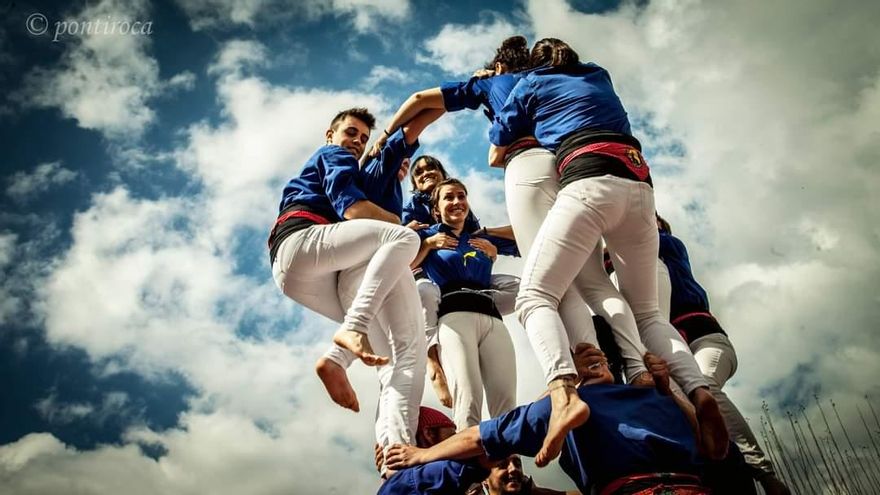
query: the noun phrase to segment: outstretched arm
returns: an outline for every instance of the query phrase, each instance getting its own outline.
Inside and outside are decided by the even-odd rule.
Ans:
[[[472,426],[427,449],[423,449],[409,445],[396,444],[391,446],[386,453],[386,466],[397,470],[439,460],[451,460],[466,459],[480,456],[484,454],[480,435],[479,426]]]
[[[414,93],[403,103],[374,145],[370,153],[371,156],[376,156],[384,145],[385,141],[389,135],[394,133],[398,128],[408,123],[425,110],[435,110],[440,112],[431,121],[435,120],[445,112],[444,102],[440,87],[436,87]]]
[[[422,132],[432,123],[441,117],[446,111],[442,109],[430,108],[421,111],[410,120],[403,125],[406,144],[411,145],[415,143]]]

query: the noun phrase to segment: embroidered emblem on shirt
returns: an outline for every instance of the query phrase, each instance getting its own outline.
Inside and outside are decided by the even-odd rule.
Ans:
[[[463,261],[465,268],[467,265],[467,261],[469,257],[475,258],[476,260],[477,255],[477,251],[472,251],[465,253],[463,256]]]
[[[626,154],[630,161],[634,167],[639,168],[643,166],[643,162],[642,161],[641,156],[638,150],[634,148],[630,148],[626,150]]]

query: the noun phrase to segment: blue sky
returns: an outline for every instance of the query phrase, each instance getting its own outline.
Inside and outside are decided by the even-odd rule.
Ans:
[[[285,299],[272,284],[264,244],[283,184],[322,142],[325,125],[337,110],[360,103],[374,109],[381,125],[412,91],[463,78],[489,58],[506,35],[557,36],[610,70],[654,170],[658,207],[691,251],[694,268],[738,350],[740,368],[727,388],[747,416],[757,417],[762,399],[781,409],[805,402],[812,391],[835,398],[847,420],[857,421],[853,404],[880,395],[874,378],[880,371],[880,341],[876,338],[879,230],[876,122],[880,121],[880,52],[870,20],[878,18],[877,6],[837,7],[827,2],[730,2],[720,5],[698,2],[481,2],[479,11],[457,2],[359,1],[103,0],[89,3],[5,2],[0,39],[0,141],[3,145],[0,205],[0,374],[8,385],[0,412],[0,487],[15,493],[52,493],[72,480],[90,493],[118,493],[120,473],[140,483],[143,493],[277,493],[291,488],[346,493],[349,486],[376,486],[370,463],[371,414],[342,411],[326,399],[311,369],[334,326]],[[485,167],[485,120],[478,111],[445,116],[423,135],[421,152],[436,155],[470,185],[472,202],[485,225],[505,224],[502,172]],[[108,19],[151,22],[150,35],[68,34],[52,40],[56,22]],[[541,391],[537,365],[515,319],[507,318],[518,356],[519,396],[523,402]],[[370,370],[355,366],[351,374],[365,412],[375,406],[375,378]],[[47,17],[49,33],[29,34],[27,20],[35,12]],[[530,470],[546,483],[570,487],[557,470]],[[516,274],[522,261],[502,260],[495,270]],[[342,458],[352,464],[343,473],[333,468]],[[425,403],[438,405],[429,390]]]

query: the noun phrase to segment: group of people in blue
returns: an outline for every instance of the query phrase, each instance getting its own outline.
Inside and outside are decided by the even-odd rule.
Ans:
[[[358,360],[377,369],[379,387],[375,431],[382,494],[563,493],[534,486],[523,477],[519,455],[534,457],[539,468],[556,459],[581,493],[754,493],[753,477],[770,494],[787,494],[747,424],[721,387],[736,371],[736,354],[725,332],[709,310],[708,297],[693,276],[685,247],[655,210],[651,171],[606,69],[583,61],[567,43],[555,38],[540,39],[530,50],[523,36],[505,39],[491,62],[470,79],[416,92],[403,103],[368,150],[375,119],[366,108],[339,111],[325,133],[326,141],[286,185],[268,243],[274,281],[284,294],[299,304],[339,323],[332,344],[316,364],[316,371],[333,402],[358,412],[361,405],[347,378],[347,368]],[[467,185],[449,175],[441,162],[428,154],[415,158],[421,132],[447,112],[482,109],[490,123],[488,165],[504,168],[506,208],[511,225],[486,228],[470,208]],[[514,313],[525,330],[547,384],[546,394],[534,403],[517,399],[515,347],[501,316]],[[524,257],[522,274],[492,273],[498,255]],[[441,404],[452,409],[452,418],[421,405],[426,375]],[[601,346],[594,319],[611,331]],[[405,203],[402,184],[408,178],[413,192]],[[482,420],[484,400],[491,419]]]

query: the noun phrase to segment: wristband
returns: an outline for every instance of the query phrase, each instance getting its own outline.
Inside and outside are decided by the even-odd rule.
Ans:
[[[391,133],[385,129],[383,129],[383,132],[386,137],[390,137],[391,135]]]

